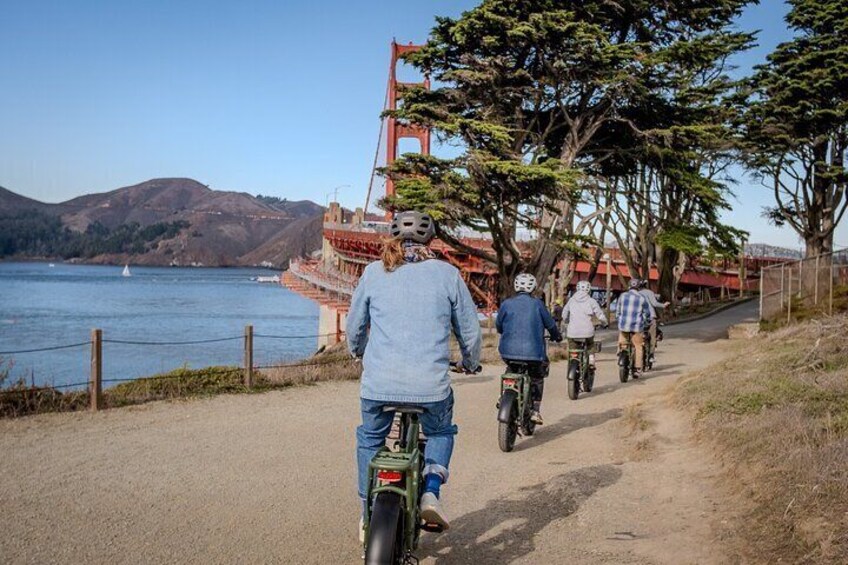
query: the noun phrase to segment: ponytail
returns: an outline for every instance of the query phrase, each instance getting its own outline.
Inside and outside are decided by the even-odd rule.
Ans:
[[[399,238],[384,239],[381,255],[381,259],[386,272],[392,272],[405,263],[404,255],[404,251],[402,243],[403,240]]]

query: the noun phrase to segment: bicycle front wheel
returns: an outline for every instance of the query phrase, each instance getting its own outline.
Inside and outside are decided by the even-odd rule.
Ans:
[[[567,378],[568,395],[571,400],[575,400],[578,398],[580,390],[580,375],[579,364],[577,360],[571,360],[569,363]]]

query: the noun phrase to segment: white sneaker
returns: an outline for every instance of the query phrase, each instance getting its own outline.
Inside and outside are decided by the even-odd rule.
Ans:
[[[359,526],[359,532],[358,532],[360,544],[364,544],[365,540],[365,530],[364,517],[360,515]]]
[[[537,425],[543,425],[543,420],[542,416],[539,411],[531,411],[531,413],[530,420]]]
[[[439,499],[432,492],[426,492],[422,495],[420,506],[421,510],[420,513],[422,521],[428,524],[433,524],[439,526],[444,530],[449,529],[449,522]]]

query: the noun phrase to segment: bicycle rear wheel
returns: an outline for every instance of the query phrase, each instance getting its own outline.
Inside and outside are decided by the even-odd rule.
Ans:
[[[399,494],[391,492],[380,492],[373,503],[365,561],[366,565],[396,565],[404,563],[404,550],[403,543],[404,529],[403,520],[404,516],[402,498]]]
[[[594,383],[595,374],[595,370],[591,367],[587,372],[585,380],[583,382],[583,391],[588,393],[592,391]]]

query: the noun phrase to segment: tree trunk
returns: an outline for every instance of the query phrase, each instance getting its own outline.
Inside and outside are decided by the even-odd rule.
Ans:
[[[672,301],[676,293],[676,280],[674,272],[674,267],[678,264],[680,257],[680,251],[669,248],[661,248],[658,254],[658,268],[659,274],[658,289],[658,293],[665,301]]]

